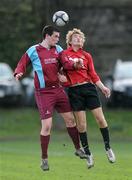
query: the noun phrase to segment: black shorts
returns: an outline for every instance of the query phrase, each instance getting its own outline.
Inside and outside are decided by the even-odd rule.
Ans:
[[[101,107],[101,104],[99,96],[95,85],[91,83],[87,83],[85,84],[84,84],[68,88],[68,94],[71,106],[72,106],[72,110],[75,111],[80,111],[88,109],[92,110],[96,108]]]

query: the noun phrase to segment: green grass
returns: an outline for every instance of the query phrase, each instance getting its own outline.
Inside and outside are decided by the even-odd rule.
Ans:
[[[132,146],[131,142],[132,138],[132,125],[131,127],[132,115],[131,110],[123,111],[125,110],[108,111],[104,112],[109,125],[110,131],[111,136],[112,146],[116,154],[117,160],[116,164],[110,164],[107,159],[104,150],[101,136],[95,121],[90,113],[87,114],[88,128],[90,147],[94,156],[95,162],[95,167],[89,170],[87,169],[85,160],[81,160],[73,155],[74,149],[66,131],[63,121],[55,118],[53,122],[53,130],[51,136],[51,142],[49,146],[49,156],[50,172],[43,172],[40,168],[40,149],[39,138],[40,124],[39,117],[38,113],[36,109],[17,109],[0,109],[0,179],[3,180],[71,180],[131,180],[132,174]],[[62,123],[61,129],[57,129],[58,126],[59,128]]]
[[[14,109],[0,109],[0,135],[1,139],[2,137],[6,138],[11,137],[20,137],[29,136],[30,133],[33,136],[37,134],[40,127],[39,115],[37,110],[35,109],[30,108],[26,109],[22,108],[18,108]]]
[[[102,144],[93,142],[91,144],[91,148],[94,155],[95,162],[95,166],[91,169],[87,169],[85,160],[81,160],[73,155],[74,150],[70,141],[66,134],[52,134],[51,142],[49,148],[49,156],[50,172],[43,172],[40,168],[40,150],[38,141],[32,141],[28,140],[22,141],[12,141],[1,142],[0,152],[1,156],[1,165],[0,179],[5,180],[42,180],[40,179],[47,180],[87,180],[85,179],[92,180],[131,180],[132,174],[132,155],[131,153],[132,145],[128,143],[114,143],[113,145],[117,158],[117,162],[114,164],[110,164],[107,159]],[[64,145],[65,142],[65,147]]]
[[[40,123],[38,111],[35,109],[29,109],[31,108],[26,109],[22,108],[17,108],[19,109],[0,109],[0,139],[2,138],[17,137],[21,138],[28,137],[30,133],[31,137],[36,137],[40,128]],[[120,109],[115,111],[113,110],[105,110],[105,116],[109,125],[110,133],[111,131],[112,138],[123,140],[132,140],[132,128],[131,124],[132,122],[132,111],[130,110],[124,111],[126,110],[120,110]],[[92,139],[96,139],[99,135],[99,133],[97,125],[91,113],[87,113],[88,129],[89,132]],[[65,130],[65,126],[63,120],[60,120],[56,118],[53,121],[53,129],[56,129],[57,127],[61,127],[60,131],[61,130]]]

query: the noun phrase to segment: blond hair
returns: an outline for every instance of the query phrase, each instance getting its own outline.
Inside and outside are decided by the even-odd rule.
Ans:
[[[66,36],[66,40],[67,46],[68,46],[72,45],[70,43],[72,39],[73,34],[77,34],[81,35],[83,43],[83,45],[85,41],[85,37],[84,33],[79,29],[75,28],[72,30],[68,31],[67,35]]]

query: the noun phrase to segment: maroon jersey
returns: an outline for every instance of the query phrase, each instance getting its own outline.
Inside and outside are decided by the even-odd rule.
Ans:
[[[14,74],[15,75],[19,73],[25,73],[26,71],[27,66],[31,63],[34,71],[34,80],[35,88],[38,89],[55,86],[58,87],[60,84],[58,77],[59,65],[59,52],[63,51],[61,50],[63,49],[59,46],[57,45],[54,47],[50,47],[52,48],[48,49],[39,44],[38,44],[29,48],[24,55],[23,55],[18,64]],[[73,66],[74,62],[69,62],[68,60],[64,59],[60,62],[68,69],[73,69]],[[58,49],[59,47],[59,51],[58,53]]]

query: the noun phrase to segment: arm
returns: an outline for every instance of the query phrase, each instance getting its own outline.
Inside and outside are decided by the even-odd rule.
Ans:
[[[88,74],[91,78],[92,82],[95,83],[100,80],[100,79],[95,70],[92,57],[89,53],[86,53],[85,55],[87,59],[88,63],[87,64]]]
[[[63,74],[58,73],[58,77],[60,82],[63,83],[67,82],[67,77]]]
[[[107,98],[109,98],[111,93],[110,94],[110,89],[105,86],[101,81],[95,70],[92,57],[90,54],[86,54],[89,56],[89,61],[88,66],[89,64],[88,69],[88,74],[90,75],[93,82],[102,92],[106,97]]]
[[[17,81],[18,80],[23,76],[23,75],[26,71],[26,69],[30,62],[30,60],[26,52],[22,57],[17,65],[17,66],[15,70],[14,75]]]
[[[63,67],[60,67],[60,69],[58,73],[58,77],[60,82],[63,83],[67,82],[67,78],[64,71]]]
[[[100,80],[95,83],[97,86],[102,92],[106,97],[107,98],[109,98],[111,94],[109,87],[108,89]]]
[[[64,69],[67,70],[72,70],[79,69],[83,68],[83,65],[81,60],[80,59],[76,62],[75,62],[71,60],[69,60],[69,59],[67,55],[68,54],[65,54],[64,50],[61,54],[60,52],[59,60],[60,58],[60,62]]]

